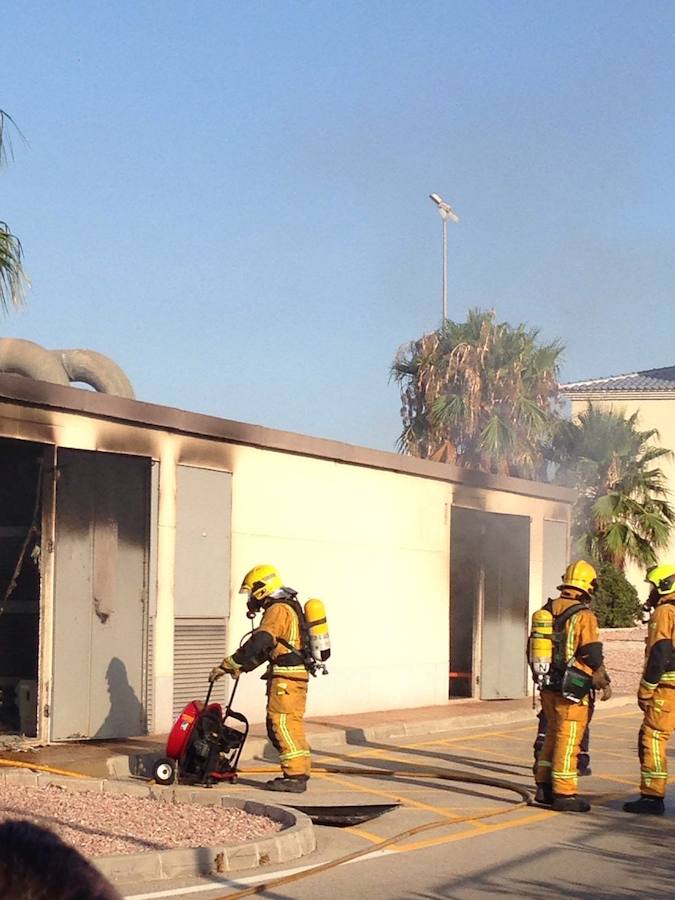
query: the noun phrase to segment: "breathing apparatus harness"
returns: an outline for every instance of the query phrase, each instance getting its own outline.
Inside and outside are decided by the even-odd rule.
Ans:
[[[592,688],[592,677],[575,665],[574,657],[567,659],[565,651],[565,625],[576,614],[589,608],[587,604],[582,602],[575,603],[558,615],[554,615],[552,611],[553,600],[549,599],[543,608],[533,614],[532,630],[528,644],[528,657],[535,681],[540,690],[549,690],[561,693],[564,698],[580,704]]]
[[[279,596],[274,596],[268,600],[258,601],[250,599],[247,603],[247,617],[253,619],[260,612],[280,603],[289,606],[298,618],[301,645],[299,649],[283,638],[276,640],[290,652],[276,657],[275,664],[285,666],[303,665],[314,678],[318,673],[329,674],[325,662],[330,655],[330,647],[328,639],[325,612],[321,601],[315,600],[306,601],[305,610],[297,599],[297,592],[290,588],[285,587],[278,592]],[[312,620],[308,618],[307,611],[313,611]],[[316,604],[321,605],[317,611]]]

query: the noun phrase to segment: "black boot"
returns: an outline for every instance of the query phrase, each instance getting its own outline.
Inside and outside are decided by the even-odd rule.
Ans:
[[[628,802],[623,805],[623,810],[626,812],[640,814],[663,815],[665,811],[664,801],[662,798],[642,795],[638,800]]]
[[[537,785],[535,796],[535,802],[542,805],[552,806],[553,802],[553,796],[552,785],[549,783],[542,783]]]
[[[590,804],[585,800],[575,795],[568,796],[560,795],[556,795],[553,799],[552,809],[555,811],[568,812],[588,812],[591,808]]]
[[[285,776],[276,778],[267,782],[266,785],[266,790],[294,793],[302,793],[306,791],[308,778],[307,776]]]
[[[578,768],[577,773],[578,777],[586,777],[592,775],[592,770],[590,766],[587,766],[582,768]]]

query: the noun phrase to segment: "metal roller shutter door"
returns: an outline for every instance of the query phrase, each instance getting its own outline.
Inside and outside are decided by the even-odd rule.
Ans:
[[[182,618],[175,621],[174,636],[174,716],[177,717],[185,706],[194,699],[204,699],[208,689],[208,672],[221,661],[225,653],[225,619],[192,619]],[[211,699],[223,705],[232,682],[229,678],[224,678],[215,684]]]

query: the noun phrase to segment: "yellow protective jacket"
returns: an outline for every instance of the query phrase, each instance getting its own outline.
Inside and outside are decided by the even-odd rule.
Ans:
[[[638,699],[643,700],[649,699],[659,685],[675,688],[675,595],[672,594],[660,599],[650,618],[645,650],[645,662],[638,692]]]
[[[299,615],[290,603],[273,599],[265,605],[262,620],[251,636],[228,660],[234,667],[246,672],[252,670],[264,662],[269,662],[267,677],[281,676],[294,680],[308,681],[309,675],[303,660],[302,647],[302,636]]]
[[[590,675],[603,665],[603,650],[599,634],[599,628],[596,616],[588,607],[584,608],[571,615],[564,625],[564,639],[562,647],[562,658],[559,663],[565,665],[571,662],[583,671]],[[547,606],[555,618],[580,602],[579,594],[571,592],[567,592],[563,589],[560,597],[550,601]]]

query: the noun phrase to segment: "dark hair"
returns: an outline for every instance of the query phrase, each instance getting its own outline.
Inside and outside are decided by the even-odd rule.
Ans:
[[[5,900],[121,900],[121,896],[100,872],[75,848],[63,842],[55,833],[25,820],[10,820],[0,824],[0,899]]]

